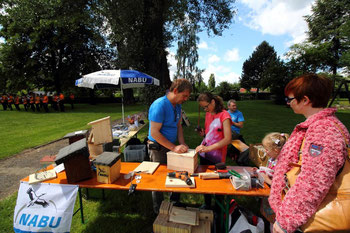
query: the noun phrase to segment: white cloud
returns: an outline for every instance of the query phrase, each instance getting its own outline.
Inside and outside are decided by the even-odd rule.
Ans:
[[[202,75],[205,83],[208,84],[208,81],[211,74],[214,74],[216,83],[217,86],[220,82],[226,81],[230,83],[232,83],[239,82],[239,78],[240,76],[234,72],[228,67],[220,65],[220,66],[209,65],[203,73]]]
[[[213,63],[221,61],[220,60],[220,59],[217,55],[213,54],[215,55],[210,55],[208,59],[208,63],[210,64]]]
[[[208,44],[204,41],[202,41],[198,46],[199,49],[206,49],[207,51],[208,47]]]
[[[311,5],[315,0],[240,0],[241,3],[249,7],[251,10],[246,18],[242,15],[241,17],[245,18],[246,25],[253,29],[260,31],[264,34],[277,35],[289,35],[293,38],[290,44],[294,43],[298,43],[302,41],[306,38],[307,25],[303,17],[303,16],[311,14]]]
[[[239,53],[239,49],[237,48],[233,48],[232,50],[228,50],[225,54],[225,60],[230,62],[233,61],[238,61],[240,60]]]
[[[170,78],[172,81],[177,68],[177,62],[175,58],[175,53],[169,50],[167,50],[169,54],[168,53],[167,60],[170,65],[169,68],[170,76]]]

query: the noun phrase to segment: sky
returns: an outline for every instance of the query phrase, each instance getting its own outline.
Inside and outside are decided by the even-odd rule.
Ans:
[[[285,54],[293,44],[303,42],[306,38],[307,24],[303,17],[311,14],[311,6],[315,0],[237,0],[234,5],[237,12],[234,18],[234,23],[230,25],[230,28],[225,30],[222,36],[208,37],[206,31],[199,34],[200,41],[198,47],[199,59],[197,65],[200,69],[205,69],[203,75],[204,81],[207,85],[210,74],[215,74],[216,85],[223,81],[231,83],[238,83],[242,72],[242,68],[244,61],[248,59],[259,44],[265,40],[274,48],[280,58],[284,59]],[[170,47],[168,60],[169,64],[171,80],[176,70],[176,62],[175,57],[176,51],[176,47]]]

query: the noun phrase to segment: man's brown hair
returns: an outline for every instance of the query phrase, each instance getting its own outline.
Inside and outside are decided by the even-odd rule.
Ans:
[[[175,87],[177,89],[179,93],[183,92],[187,90],[190,92],[192,92],[192,86],[190,82],[186,79],[177,79],[173,81],[171,86],[169,90],[170,90],[170,92],[174,91]]]

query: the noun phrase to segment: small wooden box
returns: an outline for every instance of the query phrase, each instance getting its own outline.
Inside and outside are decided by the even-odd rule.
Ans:
[[[180,171],[187,171],[190,173],[194,173],[198,166],[198,158],[197,154],[194,149],[189,149],[187,153],[181,153],[183,154],[176,153],[171,151],[167,152],[167,169],[171,170]]]
[[[92,177],[92,172],[89,160],[89,155],[87,147],[86,139],[82,139],[78,141],[61,149],[60,150],[56,157],[55,162],[58,165],[64,163],[67,179],[68,183],[75,183],[82,180],[88,179]]]
[[[112,142],[113,141],[111,124],[110,120],[110,116],[103,118],[87,123],[89,124],[87,125],[91,125],[92,127],[89,138],[89,143],[92,143],[96,145],[105,143]]]
[[[79,130],[81,131],[77,131],[66,134],[63,138],[68,138],[69,140],[69,144],[71,144],[84,138],[86,138],[87,134],[88,131],[86,130]]]
[[[97,177],[97,181],[101,183],[105,183],[110,184],[112,183],[119,178],[120,174],[121,164],[120,156],[118,153],[108,152],[104,152],[98,156],[94,161],[94,165],[96,166]]]

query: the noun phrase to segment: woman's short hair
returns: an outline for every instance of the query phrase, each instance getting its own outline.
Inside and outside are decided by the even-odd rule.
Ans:
[[[320,75],[309,73],[311,74],[304,74],[290,81],[285,88],[285,95],[293,94],[296,100],[299,102],[303,99],[304,96],[307,96],[310,100],[312,107],[317,108],[323,108],[327,107],[329,100],[331,96],[333,86],[331,80],[323,76],[318,76]]]
[[[224,104],[223,100],[220,96],[214,95],[213,94],[209,92],[204,92],[206,93],[201,93],[197,99],[198,102],[203,101],[210,103],[213,99],[215,102],[215,106],[214,111],[217,113],[222,112],[225,108],[224,109]]]
[[[173,81],[171,86],[169,90],[172,92],[175,88],[177,89],[179,93],[183,92],[187,90],[190,92],[192,92],[192,86],[190,82],[186,79],[177,79]]]

